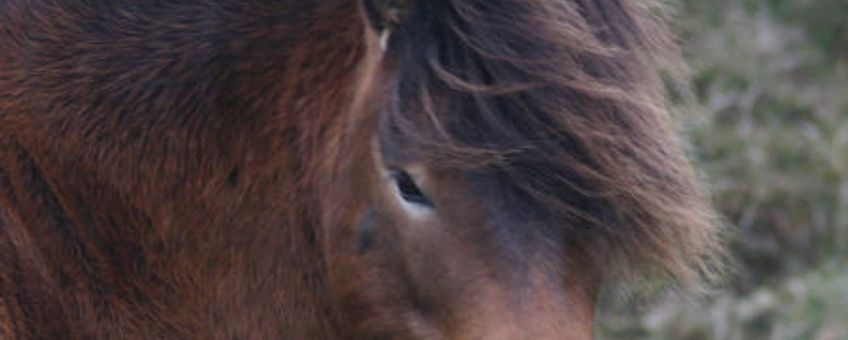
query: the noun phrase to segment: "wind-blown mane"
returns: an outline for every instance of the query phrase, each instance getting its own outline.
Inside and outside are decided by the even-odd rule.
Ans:
[[[712,255],[718,252],[715,219],[676,138],[655,62],[677,52],[650,8],[636,7],[634,0],[250,0],[118,1],[0,0],[0,338],[10,333],[19,338],[264,338],[327,339],[378,336],[389,338],[531,338],[591,337],[596,293],[604,278],[655,272],[689,283],[711,273]],[[418,164],[385,161],[406,156]]]
[[[676,140],[656,60],[675,60],[677,51],[651,9],[626,1],[591,1],[455,0],[451,1],[421,1],[391,41],[392,59],[398,69],[382,126],[391,136],[439,164],[495,175],[501,183],[510,183],[515,202],[528,210],[527,216],[546,216],[558,220],[574,246],[595,259],[606,273],[627,276],[648,269],[691,283],[713,272],[717,251],[716,222],[703,193],[699,191],[694,172]]]

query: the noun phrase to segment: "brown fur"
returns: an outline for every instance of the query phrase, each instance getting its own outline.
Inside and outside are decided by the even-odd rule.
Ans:
[[[691,283],[708,273],[717,249],[715,222],[674,135],[653,61],[672,49],[664,30],[647,10],[628,0],[511,0],[367,1],[365,8],[356,0],[298,1],[91,1],[6,0],[0,3],[0,328],[3,338],[505,338],[590,338],[594,300],[601,284],[608,278],[658,272]],[[387,171],[409,171],[435,205],[421,216],[412,215],[397,196]],[[385,53],[378,45],[379,34],[388,27],[392,32]]]

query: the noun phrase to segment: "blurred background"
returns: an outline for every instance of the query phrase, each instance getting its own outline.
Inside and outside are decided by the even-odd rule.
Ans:
[[[735,272],[725,284],[707,297],[689,301],[679,296],[653,297],[649,303],[615,302],[606,304],[600,312],[599,339],[848,339],[848,146],[848,0],[669,0],[675,16],[674,27],[694,75],[694,88],[701,114],[684,116],[684,135],[691,143],[691,154],[698,162],[716,206],[728,225],[728,240],[735,263]]]

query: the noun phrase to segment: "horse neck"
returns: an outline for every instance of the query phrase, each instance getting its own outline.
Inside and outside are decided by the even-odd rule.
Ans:
[[[76,284],[58,290],[57,296],[45,295],[45,304],[54,299],[66,306],[112,306],[127,313],[96,313],[97,308],[81,308],[85,318],[131,325],[149,319],[169,320],[161,327],[208,328],[210,320],[217,320],[234,335],[269,330],[263,337],[275,337],[281,328],[290,337],[323,338],[332,326],[321,265],[316,188],[321,176],[322,153],[341,121],[362,34],[355,1],[333,1],[315,5],[299,5],[292,13],[307,12],[290,21],[269,24],[244,18],[230,21],[256,23],[243,34],[225,33],[217,43],[227,51],[211,50],[209,69],[191,64],[194,60],[178,60],[178,64],[146,64],[133,71],[142,79],[117,85],[132,89],[110,106],[110,83],[48,89],[24,85],[75,80],[66,74],[38,75],[49,79],[16,80],[0,79],[0,89],[19,88],[21,92],[44,93],[30,103],[0,101],[0,110],[13,113],[2,118],[6,127],[15,126],[1,141],[21,151],[6,169],[19,168],[21,178],[34,178],[42,185],[19,190],[37,191],[43,199],[19,205],[20,216],[61,216],[54,220],[28,219],[26,245],[42,252],[42,265],[51,278],[74,276]],[[152,103],[132,95],[145,96],[154,85],[144,74],[165,74],[178,84],[195,84],[158,95]],[[164,289],[170,294],[144,297],[152,306],[123,306],[120,297],[105,292],[160,292]],[[175,53],[205,57],[187,47],[175,46]],[[78,68],[93,72],[109,65],[83,64]],[[43,286],[43,276],[30,283]],[[80,99],[69,104],[64,98],[70,96]],[[203,316],[189,311],[208,311]]]

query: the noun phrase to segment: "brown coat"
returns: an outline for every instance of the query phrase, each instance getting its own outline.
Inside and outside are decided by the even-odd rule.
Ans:
[[[635,0],[490,0],[376,1],[334,0],[108,1],[0,0],[0,338],[194,338],[319,339],[342,338],[582,338],[590,335],[595,294],[604,279],[652,271],[692,282],[706,271],[715,248],[715,223],[675,137],[651,59],[670,48],[664,31]]]

